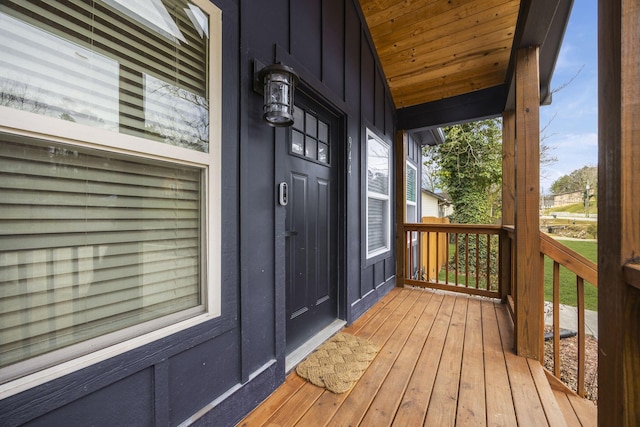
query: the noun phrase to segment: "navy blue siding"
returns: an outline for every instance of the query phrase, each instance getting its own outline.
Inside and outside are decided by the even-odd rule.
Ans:
[[[233,425],[284,381],[285,336],[284,295],[284,209],[276,204],[275,189],[284,176],[278,165],[276,143],[282,142],[285,130],[271,128],[262,121],[262,98],[252,90],[254,59],[268,65],[278,60],[297,69],[306,90],[342,118],[339,160],[342,207],[340,253],[340,317],[351,323],[395,285],[395,250],[367,262],[363,238],[366,175],[363,143],[366,126],[371,128],[393,145],[395,111],[356,0],[269,0],[213,0],[223,10],[222,231],[222,317],[215,319],[0,401],[0,425],[175,425],[198,414],[200,425]]]

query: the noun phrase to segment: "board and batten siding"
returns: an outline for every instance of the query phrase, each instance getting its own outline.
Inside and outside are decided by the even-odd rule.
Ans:
[[[351,323],[395,285],[395,246],[385,255],[367,263],[362,242],[365,216],[366,154],[366,128],[372,128],[393,147],[395,130],[395,110],[357,1],[287,0],[212,0],[223,14],[222,208],[221,316],[40,385],[0,401],[0,425],[178,425],[182,423],[233,425],[285,380],[285,322],[284,209],[276,204],[275,185],[283,180],[283,173],[277,166],[276,143],[281,142],[284,130],[267,126],[262,119],[262,97],[252,90],[254,60],[269,64],[279,61],[294,68],[300,74],[305,89],[341,117],[340,166],[343,171],[340,180],[342,207],[340,256],[345,260],[339,273],[340,317]]]

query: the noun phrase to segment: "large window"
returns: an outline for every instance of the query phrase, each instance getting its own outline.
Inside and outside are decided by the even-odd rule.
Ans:
[[[167,0],[46,2],[25,0],[0,4],[0,153],[0,375],[0,383],[100,349],[155,332],[157,338],[170,326],[191,324],[219,314],[220,87],[221,12],[206,1]]]
[[[390,147],[368,129],[367,131],[367,196],[366,205],[367,213],[366,230],[367,238],[367,259],[390,250]]]

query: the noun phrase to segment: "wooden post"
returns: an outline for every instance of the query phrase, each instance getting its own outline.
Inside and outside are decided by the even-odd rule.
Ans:
[[[599,383],[598,422],[599,426],[640,426],[640,290],[631,286],[625,278],[625,271],[630,272],[630,265],[639,263],[640,249],[640,154],[640,8],[637,0],[600,0],[598,8],[599,106],[598,247],[598,326],[601,333],[599,337]]]
[[[406,218],[406,157],[406,151],[407,139],[405,131],[397,131],[395,141],[395,153],[396,203],[396,286],[400,287],[404,286],[406,263],[405,255],[406,251],[406,234],[404,231],[404,225]]]
[[[502,221],[502,226],[513,226],[515,223],[515,118],[516,116],[515,111],[508,111],[503,113],[502,128]]]
[[[516,83],[516,159],[515,164],[516,178],[515,241],[517,258],[516,263],[516,284],[515,288],[516,314],[516,352],[520,355],[542,361],[543,351],[543,311],[544,291],[540,284],[539,199],[539,126],[539,47],[528,47],[519,49],[517,53],[515,77]]]
[[[515,115],[515,111],[503,112],[502,129],[502,226],[514,226],[515,222]],[[511,241],[503,231],[500,236],[500,269],[501,273],[500,280],[500,296],[503,303],[505,303],[510,292],[511,286]]]

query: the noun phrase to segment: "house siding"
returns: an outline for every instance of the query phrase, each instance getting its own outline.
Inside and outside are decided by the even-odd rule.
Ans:
[[[276,144],[282,141],[285,130],[271,128],[262,121],[262,97],[252,90],[254,60],[269,64],[280,61],[299,72],[305,89],[342,117],[341,141],[338,165],[341,169],[341,237],[339,258],[344,260],[339,273],[339,316],[350,324],[395,285],[395,250],[367,261],[362,242],[365,216],[366,148],[362,142],[368,126],[393,146],[395,109],[356,1],[286,0],[258,1],[214,0],[223,13],[222,206],[221,317],[161,339],[35,387],[0,401],[0,425],[176,425],[186,421],[204,425],[234,425],[285,380],[285,209],[276,204],[276,184],[284,180]]]

